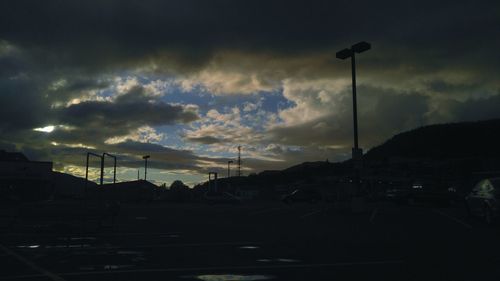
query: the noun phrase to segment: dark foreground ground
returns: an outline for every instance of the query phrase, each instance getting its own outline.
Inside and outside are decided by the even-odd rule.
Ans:
[[[130,205],[122,206],[114,227],[92,228],[92,222],[87,222],[85,229],[67,229],[53,230],[20,222],[16,227],[2,227],[0,237],[0,280],[190,280],[430,280],[500,280],[500,230],[469,218],[459,207],[441,208],[426,206],[399,206],[387,203],[375,204],[364,214],[349,214],[326,204],[299,204],[290,206],[276,202],[236,205],[169,204],[157,205]]]

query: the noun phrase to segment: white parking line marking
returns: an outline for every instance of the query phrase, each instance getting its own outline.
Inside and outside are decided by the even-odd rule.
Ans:
[[[109,232],[111,233],[104,233],[94,234],[95,237],[112,236],[147,236],[151,235],[152,236],[173,235],[178,235],[183,233],[181,232],[163,232],[165,233],[157,232],[151,232],[153,233],[145,232],[134,232],[126,233],[119,232],[113,233]],[[1,236],[20,236],[29,237],[33,236],[40,237],[60,237],[61,235],[56,233],[54,234],[45,234],[39,233],[41,234],[33,233],[4,233],[6,234],[1,234]]]
[[[270,208],[257,211],[249,214],[251,216],[253,216],[267,213],[276,211],[284,209],[285,208],[278,208],[274,207],[276,208]]]
[[[316,214],[323,212],[323,210],[315,210],[317,211],[310,212],[303,215],[298,218],[302,219]]]
[[[377,261],[355,262],[320,263],[312,264],[293,264],[271,265],[260,265],[238,266],[225,266],[203,267],[191,267],[151,269],[122,270],[104,271],[78,272],[62,273],[59,275],[66,276],[93,275],[125,273],[143,273],[166,272],[193,272],[200,271],[241,270],[277,269],[296,268],[308,268],[331,267],[361,266],[380,265],[386,265],[403,264],[404,262],[400,260],[388,260],[384,261]]]
[[[127,233],[122,233],[116,232],[118,233],[108,233],[98,234],[95,236],[151,236],[156,236],[173,235],[177,235],[182,234],[181,232],[177,232],[159,233],[149,233],[145,232]]]
[[[470,225],[457,218],[456,218],[441,211],[434,209],[433,210],[434,212],[439,214],[443,216],[460,224],[467,228],[471,229],[474,228]]]
[[[375,208],[371,215],[369,220],[372,225],[374,222],[374,220],[378,212],[378,208]]]
[[[188,243],[168,244],[150,245],[146,245],[142,246],[140,245],[134,247],[137,247],[165,248],[172,247],[193,247],[214,246],[230,246],[239,245],[258,244],[255,242],[244,241],[242,242],[223,242],[203,243]]]
[[[193,243],[159,244],[132,245],[120,246],[89,246],[84,248],[85,250],[106,249],[121,249],[142,248],[169,248],[192,247],[201,247],[224,246],[235,246],[252,245],[256,245],[260,243],[253,242],[247,241],[243,241],[241,242],[223,242],[201,243]],[[77,248],[70,246],[62,245],[59,247],[41,247],[37,249],[48,250],[46,249],[58,250],[70,248]]]
[[[54,281],[66,281],[66,280],[59,276],[43,268],[28,260],[14,252],[7,248],[2,245],[0,245],[0,249],[6,253],[7,254],[15,258],[21,262],[28,266],[34,270],[40,272],[40,273]]]
[[[199,205],[190,207],[184,209],[184,211],[194,210],[203,208],[207,208],[210,206],[206,205]]]
[[[0,277],[0,280],[13,280],[24,279],[33,278],[46,277],[46,275],[42,274],[27,274],[25,275],[20,275],[8,276]]]
[[[74,272],[64,273],[60,273],[61,276],[72,276],[95,275],[108,274],[131,273],[144,273],[167,272],[187,272],[206,271],[229,270],[242,270],[249,269],[253,270],[266,269],[275,269],[298,268],[307,268],[330,267],[353,266],[385,265],[403,264],[403,261],[395,260],[388,260],[389,261],[353,262],[323,263],[313,264],[295,264],[273,265],[238,266],[203,267],[181,268],[150,269],[125,270],[99,271]],[[29,275],[22,275],[3,277],[0,280],[10,280],[21,279],[46,276],[42,274],[33,274]]]

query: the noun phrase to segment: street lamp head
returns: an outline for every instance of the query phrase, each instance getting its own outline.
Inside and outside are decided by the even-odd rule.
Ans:
[[[352,50],[347,48],[337,52],[336,54],[336,58],[341,59],[343,60],[352,56],[353,54]]]
[[[146,159],[150,158],[150,155],[146,155],[141,158]]]
[[[358,53],[360,53],[369,50],[371,47],[370,43],[363,41],[353,45],[351,48],[352,51]]]
[[[227,162],[230,164],[232,164],[234,162],[231,160]]]

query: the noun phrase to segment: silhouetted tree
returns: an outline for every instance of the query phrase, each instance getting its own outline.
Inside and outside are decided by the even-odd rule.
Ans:
[[[180,191],[189,189],[190,188],[186,185],[180,180],[175,180],[170,186],[170,190],[173,191]]]
[[[170,186],[170,199],[177,202],[182,202],[188,200],[190,197],[191,192],[190,188],[181,181],[179,180],[175,180]]]

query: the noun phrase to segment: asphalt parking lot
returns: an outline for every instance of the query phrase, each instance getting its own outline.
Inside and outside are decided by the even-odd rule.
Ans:
[[[51,232],[36,227],[2,228],[0,251],[1,270],[0,280],[234,280],[500,280],[500,228],[486,226],[478,220],[469,218],[460,207],[441,208],[429,206],[402,206],[385,203],[373,203],[365,213],[355,214],[340,210],[329,204],[304,204],[286,205],[278,202],[235,205],[171,204],[139,205],[123,205],[114,224],[101,227]]]

